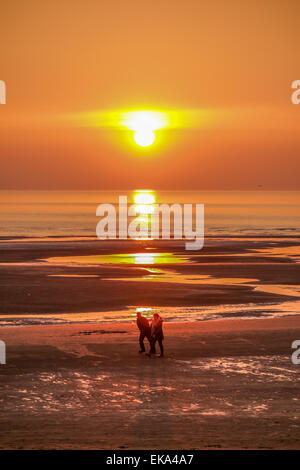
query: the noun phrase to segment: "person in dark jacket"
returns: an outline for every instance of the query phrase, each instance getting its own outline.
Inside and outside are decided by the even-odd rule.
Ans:
[[[151,353],[156,353],[154,345],[152,345],[151,336],[151,328],[149,324],[149,322],[147,318],[142,316],[140,312],[137,312],[137,325],[140,331],[139,341],[140,347],[139,353],[141,353],[145,352],[144,340],[145,336],[148,339],[150,346]]]
[[[163,344],[164,336],[162,326],[164,320],[163,319],[159,314],[155,313],[153,316],[151,327],[151,343],[152,347],[150,355],[153,353],[153,348],[154,350],[156,341],[158,341],[160,349],[160,357],[164,357],[164,349]]]

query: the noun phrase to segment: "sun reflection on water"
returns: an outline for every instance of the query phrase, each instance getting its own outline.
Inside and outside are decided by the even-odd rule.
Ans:
[[[139,225],[139,229],[141,234],[142,235],[136,239],[151,239],[149,232],[151,217],[148,217],[155,213],[154,212],[156,200],[156,195],[154,191],[150,190],[135,190],[132,197],[134,202],[132,209],[136,215],[135,221]]]

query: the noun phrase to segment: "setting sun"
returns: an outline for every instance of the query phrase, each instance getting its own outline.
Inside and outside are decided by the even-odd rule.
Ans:
[[[134,133],[134,139],[136,143],[140,146],[145,147],[152,145],[152,144],[155,140],[155,134],[153,131],[149,130],[139,130]]]
[[[168,118],[166,113],[155,111],[131,111],[123,114],[121,124],[125,126],[129,129],[134,131],[134,140],[136,144],[143,147],[147,147],[153,144],[156,136],[154,131],[162,128],[167,126],[169,122]]]

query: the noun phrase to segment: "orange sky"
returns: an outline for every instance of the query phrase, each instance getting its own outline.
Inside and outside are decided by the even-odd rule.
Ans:
[[[261,2],[242,0],[151,0],[51,0],[17,0],[13,2],[2,0],[0,6],[1,23],[0,36],[0,79],[7,83],[7,105],[0,105],[0,187],[4,189],[125,189],[147,187],[158,189],[255,189],[260,185],[267,189],[299,189],[300,159],[300,105],[291,105],[291,81],[300,78],[299,46],[300,34],[299,22],[300,4],[298,0],[265,0]],[[63,117],[68,114],[99,110],[146,108],[151,109],[191,110],[198,109],[216,113],[216,119],[206,125],[163,130],[156,146],[144,149],[128,144],[121,129],[76,126]]]

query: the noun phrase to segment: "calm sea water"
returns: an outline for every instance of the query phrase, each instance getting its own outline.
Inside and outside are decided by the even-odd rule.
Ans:
[[[300,191],[155,191],[156,202],[175,203],[203,203],[205,207],[205,235],[221,235],[291,236],[300,235]],[[129,202],[133,201],[134,191],[0,191],[0,237],[89,236],[95,236],[96,225],[99,220],[96,216],[96,208],[101,203],[118,203],[118,195],[127,195]]]

